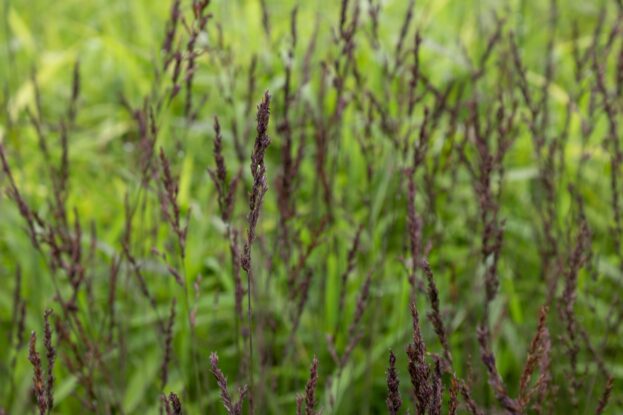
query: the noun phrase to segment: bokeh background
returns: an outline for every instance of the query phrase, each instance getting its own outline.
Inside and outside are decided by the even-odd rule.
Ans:
[[[220,413],[219,392],[207,369],[209,352],[217,351],[232,388],[245,382],[240,356],[245,344],[237,332],[228,244],[208,168],[213,166],[213,116],[218,116],[223,126],[224,149],[231,173],[242,167],[244,188],[239,193],[234,222],[244,229],[250,180],[247,164],[254,132],[255,107],[266,89],[273,94],[273,114],[283,113],[284,64],[288,61],[291,9],[298,6],[294,83],[300,82],[303,57],[315,30],[318,35],[311,81],[300,93],[316,112],[331,112],[331,105],[317,100],[322,61],[336,59],[341,53],[333,38],[340,16],[340,1],[289,1],[261,1],[213,0],[208,8],[213,17],[197,42],[206,51],[199,56],[194,80],[195,102],[203,104],[192,122],[183,116],[183,99],[175,99],[157,112],[159,131],[157,145],[164,148],[179,179],[179,203],[184,213],[190,211],[187,256],[182,266],[189,287],[182,293],[151,248],[174,254],[171,232],[165,223],[152,229],[150,219],[158,216],[158,194],[147,195],[145,227],[134,219],[145,238],[133,243],[158,304],[158,313],[148,306],[125,263],[119,278],[116,304],[123,348],[102,346],[114,388],[103,382],[97,386],[99,396],[117,404],[97,406],[100,413],[157,413],[162,389],[158,381],[164,341],[153,325],[158,315],[167,317],[172,297],[179,298],[169,381],[164,391],[179,392],[189,413]],[[95,339],[106,337],[110,261],[120,254],[126,219],[124,199],[141,200],[141,178],[136,168],[141,150],[134,120],[121,103],[124,99],[135,107],[168,87],[161,71],[161,49],[171,5],[169,1],[67,0],[3,0],[0,35],[1,87],[0,139],[6,149],[16,182],[30,204],[44,217],[52,215],[48,203],[53,194],[49,172],[27,112],[37,110],[33,75],[37,80],[52,158],[62,157],[57,121],[64,117],[71,94],[73,66],[79,61],[80,95],[76,121],[69,135],[69,212],[81,218],[85,253],[95,240],[94,257],[88,261],[92,296],[83,293],[78,300],[86,330]],[[360,111],[347,110],[338,137],[327,149],[335,204],[331,221],[305,264],[314,276],[296,337],[293,341],[287,267],[273,251],[280,219],[273,185],[280,167],[283,136],[276,130],[280,115],[271,121],[272,144],[267,153],[268,190],[258,229],[259,239],[254,260],[261,289],[254,307],[268,316],[263,331],[273,346],[265,378],[264,413],[294,413],[296,394],[303,391],[313,355],[320,357],[319,404],[324,414],[381,413],[385,410],[387,354],[391,348],[398,354],[403,386],[409,385],[404,350],[410,335],[406,193],[402,170],[411,159],[395,149],[381,130],[372,132],[374,175],[368,178],[369,161],[359,147],[365,124]],[[609,414],[623,411],[619,393],[623,384],[620,323],[611,328],[611,320],[621,321],[621,254],[613,247],[609,149],[603,145],[608,120],[598,115],[590,138],[582,135],[582,116],[572,113],[555,206],[561,244],[573,242],[574,203],[566,187],[572,183],[582,197],[592,233],[593,257],[579,276],[576,312],[581,325],[600,349],[615,384]],[[525,113],[520,114],[518,137],[506,157],[500,216],[505,219],[504,245],[498,270],[500,285],[491,316],[498,369],[514,394],[546,289],[541,278],[539,214],[545,204]],[[505,18],[505,33],[513,31],[522,54],[530,87],[537,91],[544,85],[551,3],[543,1],[418,0],[406,40],[411,45],[416,27],[424,38],[420,51],[421,69],[439,89],[453,82],[469,84],[471,65],[483,52],[500,16]],[[467,171],[458,167],[456,178],[440,174],[435,181],[441,189],[432,215],[423,196],[416,201],[425,218],[424,238],[436,241],[430,253],[457,372],[465,377],[469,366],[481,364],[474,331],[483,299],[483,267],[480,260],[478,205]],[[11,414],[32,413],[31,369],[25,345],[17,349],[11,333],[16,273],[21,273],[21,295],[26,301],[25,333],[42,332],[44,309],[56,307],[50,267],[32,245],[15,204],[4,194],[0,199],[0,402]],[[547,134],[556,135],[565,126],[569,102],[581,87],[574,78],[573,23],[577,25],[577,45],[589,47],[597,27],[603,26],[603,40],[618,20],[616,2],[557,0],[558,20],[553,44],[554,80],[549,86],[550,124]],[[392,56],[409,3],[397,0],[383,0],[379,20],[380,49],[370,47],[368,1],[362,1],[356,58],[367,88],[377,91],[385,87],[383,65]],[[296,187],[297,216],[290,222],[300,244],[294,250],[294,258],[301,257],[325,213],[315,161],[312,131],[307,131],[306,152]],[[325,336],[334,333],[340,351],[348,344],[347,323],[355,313],[361,287],[370,272],[373,280],[362,324],[364,333],[345,369],[340,371],[331,358]],[[605,383],[589,352],[581,355],[579,368],[586,385],[577,410],[563,400],[555,403],[556,413],[592,413]],[[58,358],[54,413],[81,413],[82,386]],[[338,294],[351,243],[359,226],[363,228],[360,251],[346,288],[345,318],[337,318]],[[430,153],[448,163],[459,163],[458,157],[448,156],[444,119],[430,146]],[[423,294],[417,300],[427,345],[437,354],[440,349],[431,326],[425,318],[428,302]],[[250,127],[244,163],[236,159],[232,126]],[[483,101],[493,100],[496,78],[484,76],[479,93]],[[483,386],[473,391],[483,408],[494,408],[495,396]],[[256,60],[254,99],[249,111],[246,99],[249,67]],[[605,61],[609,81],[616,77],[616,58]],[[182,316],[194,311],[197,329],[193,334]],[[195,366],[201,366],[201,394],[196,393]],[[474,370],[478,385],[487,383],[480,366]],[[618,33],[612,55],[620,54],[623,41]],[[284,356],[284,343],[293,342],[293,351]],[[510,55],[494,54],[491,66]],[[565,370],[558,371],[554,383],[565,379]],[[589,93],[576,106],[588,107]],[[196,346],[199,363],[187,351]],[[559,315],[554,307],[550,317],[555,325]],[[418,107],[414,121],[420,122],[423,111]],[[267,10],[270,30],[262,25]],[[581,159],[585,160],[580,179],[578,173]],[[8,185],[2,174],[0,186]]]

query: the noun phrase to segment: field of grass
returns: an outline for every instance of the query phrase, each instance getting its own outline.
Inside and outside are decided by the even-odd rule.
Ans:
[[[0,33],[0,414],[381,414],[623,414],[623,175],[623,5],[621,1],[519,0],[313,0],[107,0],[3,0]]]

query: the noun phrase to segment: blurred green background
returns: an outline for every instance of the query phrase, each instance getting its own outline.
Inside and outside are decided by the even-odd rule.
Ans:
[[[75,61],[80,62],[81,90],[77,120],[69,136],[70,184],[69,208],[78,212],[83,223],[85,252],[90,244],[92,222],[96,233],[96,256],[90,269],[95,299],[79,298],[86,328],[96,339],[105,329],[109,262],[120,252],[125,220],[123,197],[140,198],[140,177],[135,169],[139,149],[135,123],[119,101],[123,96],[135,107],[158,89],[160,52],[170,8],[169,1],[65,0],[3,0],[0,36],[1,86],[0,139],[8,150],[15,180],[31,205],[45,217],[51,215],[46,201],[52,197],[48,174],[26,111],[36,107],[32,77],[35,73],[41,92],[42,117],[53,123],[65,114]],[[276,283],[261,293],[253,307],[271,316],[274,326],[265,333],[276,346],[267,377],[278,385],[265,390],[266,412],[294,413],[295,395],[303,390],[313,354],[320,357],[322,413],[384,413],[387,351],[396,350],[403,387],[409,385],[404,350],[410,335],[407,272],[402,260],[407,255],[406,202],[401,170],[406,160],[379,131],[374,138],[374,177],[367,181],[367,162],[358,145],[364,127],[356,111],[347,111],[338,142],[330,146],[335,202],[334,219],[308,262],[315,275],[291,355],[281,361],[283,346],[290,338],[287,268],[270,254],[279,222],[273,183],[279,170],[282,139],[272,119],[267,167],[270,186],[259,225],[260,242],[254,259],[260,284],[272,278]],[[182,294],[161,262],[149,252],[153,244],[166,253],[172,244],[167,224],[156,227],[156,235],[136,244],[162,317],[167,315],[172,296],[191,295],[187,307],[196,308],[197,331],[193,340],[182,317],[175,326],[174,353],[166,391],[178,391],[189,413],[222,413],[216,386],[207,370],[209,353],[217,350],[231,387],[246,382],[240,370],[239,348],[245,346],[236,334],[230,259],[214,188],[205,168],[214,166],[212,119],[216,114],[221,120],[230,173],[243,166],[247,189],[251,181],[246,163],[237,162],[232,141],[232,124],[254,126],[254,107],[266,89],[273,93],[273,114],[280,114],[292,8],[298,6],[298,37],[294,82],[300,81],[301,62],[317,21],[319,29],[312,82],[302,94],[322,112],[324,103],[314,101],[320,60],[339,55],[331,36],[339,20],[339,1],[315,0],[306,2],[265,0],[270,20],[270,35],[263,30],[261,1],[213,0],[208,9],[213,16],[199,42],[209,50],[200,56],[195,77],[196,103],[206,97],[196,121],[190,123],[182,116],[183,100],[174,101],[159,112],[159,145],[164,147],[180,180],[179,201],[184,212],[191,210],[187,257],[183,269],[190,288]],[[504,248],[499,268],[500,290],[493,308],[497,365],[513,396],[546,289],[541,281],[537,242],[542,195],[528,129],[523,127],[507,158],[501,216],[506,220]],[[604,358],[616,382],[609,414],[623,411],[618,395],[623,383],[620,329],[604,339],[605,321],[620,293],[621,274],[612,244],[608,152],[602,145],[607,120],[597,117],[594,133],[583,143],[579,116],[572,115],[557,209],[561,230],[574,220],[566,184],[574,183],[585,200],[595,254],[589,271],[581,271],[576,309],[583,328],[609,351]],[[422,33],[421,66],[435,86],[469,79],[469,60],[481,55],[495,26],[495,15],[506,17],[505,29],[515,32],[532,88],[543,85],[550,4],[539,1],[417,0],[408,43],[416,26]],[[473,323],[483,300],[482,269],[479,257],[477,204],[467,173],[460,170],[456,183],[439,176],[439,187],[454,186],[440,195],[433,221],[426,222],[425,237],[441,233],[430,258],[441,295],[441,307],[448,326],[456,370],[464,376],[467,365],[480,365]],[[31,371],[26,348],[15,350],[7,335],[12,318],[14,274],[21,269],[22,295],[27,301],[26,333],[42,331],[44,309],[55,306],[49,268],[32,247],[16,206],[4,194],[0,201],[0,401],[13,415],[31,412]],[[101,394],[121,403],[112,413],[157,413],[160,389],[157,379],[162,358],[162,340],[153,328],[155,317],[126,269],[120,277],[116,312],[126,337],[122,361],[117,350],[105,350],[116,388],[98,384]],[[614,2],[558,0],[559,19],[553,52],[556,75],[550,88],[552,133],[563,128],[569,98],[578,87],[573,75],[572,22],[577,22],[580,46],[589,45],[602,8],[606,6],[605,33],[616,19]],[[340,330],[336,342],[341,351],[347,341],[347,326],[337,318],[337,293],[351,243],[358,225],[363,225],[362,247],[346,291],[346,322],[354,314],[358,292],[369,270],[373,276],[371,296],[362,325],[366,332],[343,373],[338,372],[327,350],[325,335]],[[382,66],[395,47],[408,2],[381,1],[380,50],[373,50],[365,40],[369,25],[366,0],[361,2],[362,33],[358,34],[356,58],[370,89],[383,88]],[[298,214],[292,223],[306,246],[323,211],[310,138],[295,196]],[[80,413],[80,387],[58,359],[55,413]],[[604,383],[587,354],[582,356],[581,367],[591,391],[580,399],[588,409],[598,400]],[[244,102],[249,64],[257,56],[256,89],[250,114]],[[195,364],[188,351],[195,341],[202,367],[202,396],[193,393]],[[443,157],[447,140],[441,127],[431,143],[431,154]],[[421,311],[424,334],[431,351],[440,352],[434,332]],[[491,408],[495,399],[484,387],[473,392],[484,408]],[[52,155],[60,158],[59,132],[49,130]],[[242,225],[248,208],[240,193],[235,218]],[[157,194],[149,195],[148,217],[158,210]],[[588,154],[581,181],[575,179],[582,154]],[[417,306],[426,311],[429,303],[420,295]],[[559,401],[560,413],[570,413],[568,403]],[[201,281],[197,299],[192,285],[200,275]],[[608,74],[614,73],[615,61],[608,62]],[[484,78],[485,90],[497,80]],[[276,260],[268,276],[265,265]],[[190,311],[179,306],[178,315]],[[418,199],[420,211],[427,205]]]

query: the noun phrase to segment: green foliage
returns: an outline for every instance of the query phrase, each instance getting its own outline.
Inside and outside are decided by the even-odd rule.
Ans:
[[[411,195],[423,224],[421,242],[433,272],[454,364],[442,380],[449,386],[451,371],[462,380],[474,375],[471,395],[487,414],[501,410],[481,358],[476,329],[483,321],[490,329],[497,368],[511,397],[519,396],[519,382],[542,305],[549,304],[548,326],[552,342],[552,383],[559,388],[548,397],[555,413],[594,413],[605,387],[604,365],[615,384],[606,413],[620,413],[623,378],[620,301],[623,266],[611,173],[620,179],[621,167],[609,140],[609,117],[599,93],[591,55],[577,80],[573,50],[590,51],[595,38],[615,114],[621,116],[623,97],[617,86],[623,39],[618,31],[607,54],[604,45],[621,16],[617,3],[557,1],[558,21],[552,33],[548,1],[418,1],[404,41],[404,64],[390,77],[407,1],[381,1],[377,47],[369,7],[379,2],[350,1],[346,22],[353,22],[356,3],[361,7],[352,62],[339,39],[340,3],[332,1],[212,1],[205,30],[198,32],[192,93],[194,117],[186,113],[186,72],[179,78],[180,93],[171,100],[173,64],[163,70],[167,54],[162,50],[171,4],[151,1],[5,0],[0,33],[0,79],[3,88],[0,138],[17,187],[30,208],[61,235],[77,236],[85,278],[76,292],[66,268],[51,266],[54,256],[46,242],[37,250],[11,192],[7,171],[0,174],[0,413],[33,413],[32,368],[28,360],[28,333],[43,333],[45,309],[52,308],[56,319],[69,327],[70,344],[54,331],[56,357],[53,413],[159,413],[162,393],[178,393],[186,413],[224,413],[220,391],[210,369],[210,353],[217,351],[233,397],[251,378],[257,413],[295,413],[297,394],[304,393],[313,356],[319,356],[318,408],[324,414],[385,413],[387,356],[396,353],[404,410],[412,404],[405,349],[412,336],[409,302],[416,301],[428,357],[444,353],[427,313],[432,309],[421,269],[413,273],[422,288],[414,289],[409,282],[413,261],[407,209]],[[255,283],[252,298],[254,361],[249,361],[246,293],[242,316],[236,312],[236,279],[229,246],[235,229],[241,253],[248,234],[249,196],[255,183],[249,168],[256,132],[256,107],[265,90],[272,92],[269,147],[265,156],[267,188],[251,253]],[[503,241],[500,252],[482,257],[481,193],[466,165],[481,166],[469,106],[473,100],[482,128],[495,124],[497,105],[517,103],[511,145],[489,183],[497,198]],[[577,274],[574,308],[578,353],[576,368],[569,361],[570,339],[564,323],[565,285],[584,218],[590,230],[591,249]],[[241,170],[231,221],[224,220],[208,169],[215,170],[213,117],[219,117],[228,185]],[[302,163],[293,180],[290,198],[297,212],[285,221],[289,237],[283,238],[283,210],[277,195],[284,166],[285,122],[292,124],[292,159],[302,147]],[[161,146],[171,166],[183,226],[189,217],[185,251],[161,208],[163,198]],[[412,175],[417,191],[410,195],[405,168],[411,168],[426,108],[432,113],[446,87],[450,98],[431,130],[425,159]],[[538,130],[549,143],[538,150],[530,123],[532,115],[517,85],[522,72],[536,102],[544,95],[549,119]],[[417,28],[424,39],[419,49],[420,72],[427,77],[415,87],[421,98],[412,113],[404,112]],[[63,128],[67,128],[68,176],[64,220],[55,217],[63,157]],[[182,1],[182,16],[174,44],[184,52],[194,22],[190,2]],[[146,150],[136,116],[152,116],[158,128],[153,157]],[[174,297],[177,301],[166,385],[161,382],[168,314]],[[505,18],[501,35],[478,83],[473,76],[498,24],[494,12]],[[75,122],[68,118],[75,62],[81,77]],[[498,253],[495,274],[500,286],[494,299],[486,300],[486,273]],[[350,332],[368,275],[372,284],[359,324]],[[124,250],[128,219],[127,204],[132,212],[130,249],[135,265]],[[26,305],[24,328],[20,342],[16,297]],[[298,5],[296,46],[291,52],[291,11]],[[40,121],[50,154],[46,157],[30,114]],[[346,271],[358,227],[363,229],[351,272]],[[291,103],[284,102],[287,65],[292,64]],[[510,36],[513,32],[524,68],[514,66]],[[342,356],[356,336],[351,356],[340,366],[330,348]],[[340,93],[335,81],[344,81],[345,110],[337,116]],[[75,369],[76,357],[69,345],[76,344],[86,364]],[[547,159],[548,144],[562,142],[553,161]],[[136,268],[144,277],[154,304],[143,293]],[[262,26],[263,2],[268,10],[270,33]],[[572,377],[583,379],[580,391],[569,390]],[[111,266],[119,261],[116,285],[111,285]],[[546,77],[548,50],[556,73]],[[42,241],[48,229],[37,223],[35,232]],[[383,113],[397,125],[383,126]],[[548,241],[545,226],[552,226],[553,241]],[[554,181],[551,195],[543,178]],[[347,67],[356,64],[361,80]],[[344,308],[339,306],[344,277]],[[183,279],[178,285],[171,268]],[[240,272],[245,290],[247,274]]]

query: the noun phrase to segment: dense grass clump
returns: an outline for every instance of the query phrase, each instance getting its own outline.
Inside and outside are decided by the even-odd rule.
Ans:
[[[0,414],[40,413],[281,414],[597,414],[622,412],[623,232],[622,218],[623,6],[620,1],[586,3],[557,0],[482,5],[466,1],[431,2],[362,0],[334,2],[173,0],[167,7],[152,1],[29,2],[4,1],[0,78],[4,88],[0,118],[0,277]]]

